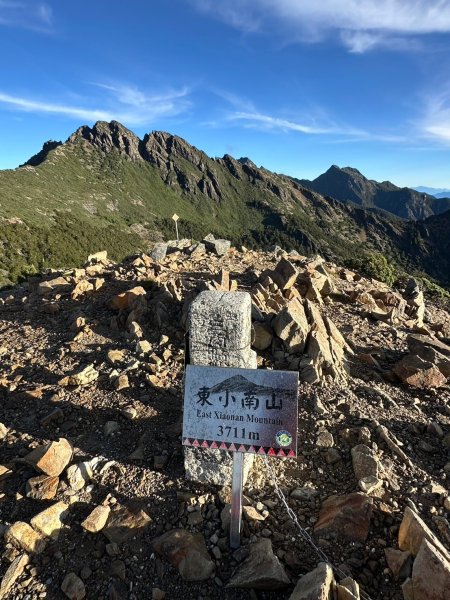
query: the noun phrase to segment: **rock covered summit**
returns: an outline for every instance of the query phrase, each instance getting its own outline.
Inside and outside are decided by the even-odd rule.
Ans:
[[[352,599],[445,600],[449,586],[450,502],[450,316],[443,306],[426,300],[416,281],[402,281],[394,288],[318,256],[275,250],[267,252],[237,249],[209,234],[201,241],[162,242],[149,253],[136,254],[116,263],[104,252],[95,253],[82,265],[72,269],[50,270],[0,294],[0,397],[2,406],[0,483],[1,541],[0,591],[5,600],[33,597],[70,598],[222,598],[230,600],[311,598],[321,600],[332,596]],[[259,368],[296,370],[299,374],[299,458],[273,463],[276,478],[291,510],[335,567],[334,571],[302,537],[273,488],[265,463],[257,456],[245,489],[242,547],[234,552],[228,545],[230,488],[185,479],[181,426],[186,325],[192,300],[202,291],[248,291],[252,302],[253,347]]]

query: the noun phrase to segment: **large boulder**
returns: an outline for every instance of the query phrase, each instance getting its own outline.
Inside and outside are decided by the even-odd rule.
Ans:
[[[446,384],[447,379],[439,369],[439,368],[430,362],[425,361],[417,355],[409,354],[403,358],[394,366],[393,371],[402,382],[414,387],[423,389],[434,388],[438,388]]]

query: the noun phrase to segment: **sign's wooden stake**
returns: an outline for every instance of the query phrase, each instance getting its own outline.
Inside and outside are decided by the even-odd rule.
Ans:
[[[243,453],[239,452],[234,452],[233,457],[233,471],[232,488],[231,509],[230,532],[230,547],[233,549],[238,549],[240,545],[241,522],[242,516],[242,505],[243,483]]]

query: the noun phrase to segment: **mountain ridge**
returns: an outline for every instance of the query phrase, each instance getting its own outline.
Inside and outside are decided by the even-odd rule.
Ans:
[[[175,211],[180,217],[180,232],[185,237],[200,239],[208,230],[233,242],[251,247],[269,248],[276,244],[307,254],[321,253],[326,258],[348,262],[371,252],[380,252],[406,270],[426,273],[446,284],[450,270],[444,228],[439,220],[410,222],[322,195],[305,187],[299,180],[258,167],[248,158],[236,159],[227,154],[220,158],[211,158],[178,136],[156,131],[147,134],[141,139],[121,124],[113,121],[78,128],[64,143],[50,142],[23,166],[13,170],[0,171],[0,250],[0,282],[14,281],[22,274],[35,272],[48,267],[73,266],[83,261],[85,256],[101,248],[108,250],[113,258],[120,259],[132,253],[147,250],[153,242],[174,236],[172,216]]]
[[[405,187],[401,188],[388,181],[379,182],[367,179],[361,172],[352,167],[345,167],[341,168],[333,164],[327,171],[313,180],[302,179],[298,180],[304,186],[326,196],[330,196],[343,202],[352,202],[367,209],[380,209],[391,213],[404,219],[421,220],[436,214],[441,214],[450,209],[450,199],[437,200],[434,196],[416,191],[412,188]]]

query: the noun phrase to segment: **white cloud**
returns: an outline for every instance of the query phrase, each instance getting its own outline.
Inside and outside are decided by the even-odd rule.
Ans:
[[[307,125],[289,120],[258,113],[236,112],[228,115],[228,120],[233,121],[240,121],[250,126],[256,126],[260,128],[268,130],[293,131],[308,134],[317,134],[336,133],[335,128],[326,128]]]
[[[233,26],[248,31],[267,28],[273,31],[277,24],[282,26],[284,34],[295,36],[304,41],[318,41],[334,33],[351,52],[364,52],[380,45],[400,49],[408,48],[407,42],[410,38],[427,34],[450,32],[450,0],[321,0],[317,3],[306,0],[191,0],[199,10],[213,14]]]
[[[256,112],[231,112],[226,118],[227,121],[241,123],[244,127],[249,128],[275,132],[294,132],[307,135],[322,136],[326,136],[328,141],[334,143],[353,142],[376,141],[388,143],[402,143],[410,140],[404,136],[387,133],[374,133],[356,128],[349,125],[339,125],[332,123],[317,124],[316,119],[308,119],[308,122],[300,122]]]
[[[429,138],[432,138],[438,141],[446,144],[450,144],[450,90],[446,90],[442,92],[434,94],[433,97],[429,98],[426,102],[425,116],[420,124],[424,135]]]
[[[175,116],[184,112],[191,106],[188,98],[189,90],[185,88],[181,90],[154,95],[146,93],[133,86],[117,85],[95,84],[96,86],[107,90],[107,94],[96,102],[102,107],[98,108],[82,107],[67,103],[58,103],[15,96],[0,91],[0,103],[13,109],[25,112],[54,114],[79,119],[90,122],[100,120],[108,121],[117,120],[128,125],[149,125],[162,118]],[[87,104],[94,104],[90,100]]]
[[[28,0],[0,0],[0,25],[18,28],[28,29],[44,33],[50,33],[52,29],[53,15],[51,7],[46,2],[35,2]]]

